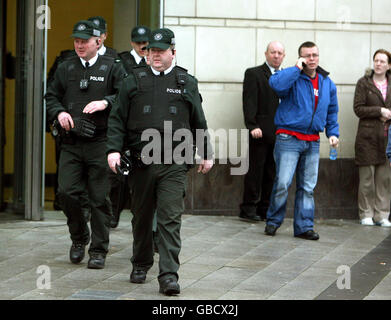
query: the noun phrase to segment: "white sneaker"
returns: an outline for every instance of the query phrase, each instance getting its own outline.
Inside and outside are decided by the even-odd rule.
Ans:
[[[379,222],[377,223],[376,224],[382,227],[391,227],[391,222],[387,219],[383,219]]]
[[[365,218],[363,219],[359,222],[363,225],[366,225],[371,226],[375,225],[372,219],[373,218]]]

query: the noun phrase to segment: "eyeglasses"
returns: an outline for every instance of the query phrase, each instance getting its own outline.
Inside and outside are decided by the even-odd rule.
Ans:
[[[303,56],[302,57],[307,59],[312,58],[318,58],[319,56],[319,54],[311,54]]]

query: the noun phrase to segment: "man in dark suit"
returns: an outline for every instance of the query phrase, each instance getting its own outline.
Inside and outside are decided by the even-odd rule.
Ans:
[[[240,219],[251,222],[257,222],[265,219],[268,207],[275,174],[275,165],[273,157],[273,152],[275,140],[275,133],[274,118],[276,110],[279,104],[279,98],[269,85],[268,81],[273,72],[278,71],[285,56],[285,50],[283,45],[279,42],[274,41],[268,44],[265,54],[266,61],[263,65],[247,69],[245,75],[243,86],[243,108],[245,124],[249,132],[249,169],[244,180],[244,186],[243,201],[240,206]]]

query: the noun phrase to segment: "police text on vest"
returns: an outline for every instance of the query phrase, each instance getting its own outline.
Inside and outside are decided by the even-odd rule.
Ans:
[[[181,94],[181,90],[179,89],[177,89],[167,88],[167,93],[180,94]]]
[[[90,76],[90,81],[94,81],[103,82],[105,81],[104,77],[100,76]]]

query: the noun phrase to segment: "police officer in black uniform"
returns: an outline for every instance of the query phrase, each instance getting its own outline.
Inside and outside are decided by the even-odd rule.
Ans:
[[[112,48],[104,46],[104,42],[107,37],[107,25],[106,21],[103,17],[99,16],[89,17],[88,20],[94,23],[96,27],[101,33],[100,37],[101,39],[101,44],[97,54],[103,55],[107,55],[112,57],[118,59],[118,54],[116,50]],[[47,88],[53,80],[55,72],[60,64],[69,58],[77,56],[75,50],[73,49],[71,50],[63,50],[56,58],[53,64],[48,73]],[[54,201],[53,206],[55,210],[60,210],[61,208],[59,203],[57,191],[58,191],[58,164],[59,164],[61,137],[57,135],[53,138],[55,138],[55,157],[57,166],[56,171],[55,185],[54,187],[55,197]],[[90,209],[88,205],[88,198],[85,193],[81,199],[83,212],[88,221],[90,217]],[[47,125],[47,132],[50,132],[50,126],[53,124],[49,123]]]
[[[111,57],[98,55],[98,49],[101,43],[100,32],[91,21],[81,20],[74,27],[72,35],[77,56],[68,59],[59,65],[45,96],[49,120],[57,119],[62,137],[61,151],[59,165],[59,197],[62,208],[66,216],[72,242],[70,253],[70,259],[72,263],[79,263],[83,260],[85,253],[85,246],[90,242],[90,234],[87,222],[82,213],[81,208],[80,197],[87,189],[91,216],[91,243],[88,251],[90,256],[87,268],[98,269],[104,268],[105,258],[108,251],[109,239],[110,204],[109,197],[108,171],[105,155],[107,121],[112,105],[126,73],[121,64]]]
[[[207,130],[207,123],[202,109],[197,80],[184,69],[173,64],[176,51],[174,34],[171,30],[164,28],[153,31],[148,45],[150,66],[135,67],[124,81],[119,93],[117,101],[110,115],[108,134],[108,162],[111,169],[116,173],[116,165],[120,165],[121,159],[120,151],[128,147],[134,156],[134,168],[129,177],[129,183],[132,191],[131,202],[133,237],[133,255],[131,259],[133,267],[130,277],[131,283],[141,283],[145,281],[147,272],[153,264],[153,247],[152,222],[155,209],[157,214],[157,243],[159,254],[159,292],[167,295],[180,294],[180,288],[178,283],[179,255],[181,244],[180,236],[181,216],[184,210],[184,199],[188,167],[186,162],[177,161],[178,155],[174,157],[176,148],[181,142],[174,141],[172,133],[166,127],[171,125],[174,132],[179,129],[190,134],[190,142],[186,139],[185,145],[190,148],[192,157],[194,135],[191,130],[199,129],[203,131]],[[206,173],[213,167],[212,151],[206,135],[202,140],[197,138],[198,153],[202,159],[198,169],[199,172]],[[153,150],[153,163],[148,165],[145,159],[145,147],[151,143],[141,139],[142,134],[148,131],[157,133],[156,139],[158,147],[167,146],[172,143],[174,149],[165,147],[163,154]]]
[[[146,65],[146,57],[147,53],[146,46],[148,45],[151,32],[149,28],[144,26],[137,26],[131,30],[131,42],[132,50],[119,53],[119,56],[127,73],[131,73],[133,68],[140,65]],[[116,228],[119,223],[121,213],[127,204],[129,197],[127,196],[130,192],[129,187],[123,176],[119,175],[114,175],[116,176],[111,178],[112,186],[110,194],[110,198],[112,202],[112,208],[113,212],[111,222],[110,221],[111,228]]]
[[[101,40],[101,44],[99,48],[98,53],[100,55],[107,55],[117,59],[118,58],[118,54],[116,50],[112,48],[104,46],[104,41],[106,40],[108,35],[107,26],[106,20],[101,16],[95,16],[88,18],[88,20],[94,23],[99,31],[101,32],[100,38]]]
[[[151,32],[149,28],[145,26],[137,26],[132,29],[131,36],[131,41],[132,51],[127,51],[121,52],[119,55],[127,72],[131,74],[133,67],[140,65],[144,65],[148,62],[146,61],[147,51],[147,46],[149,42],[149,39]]]

